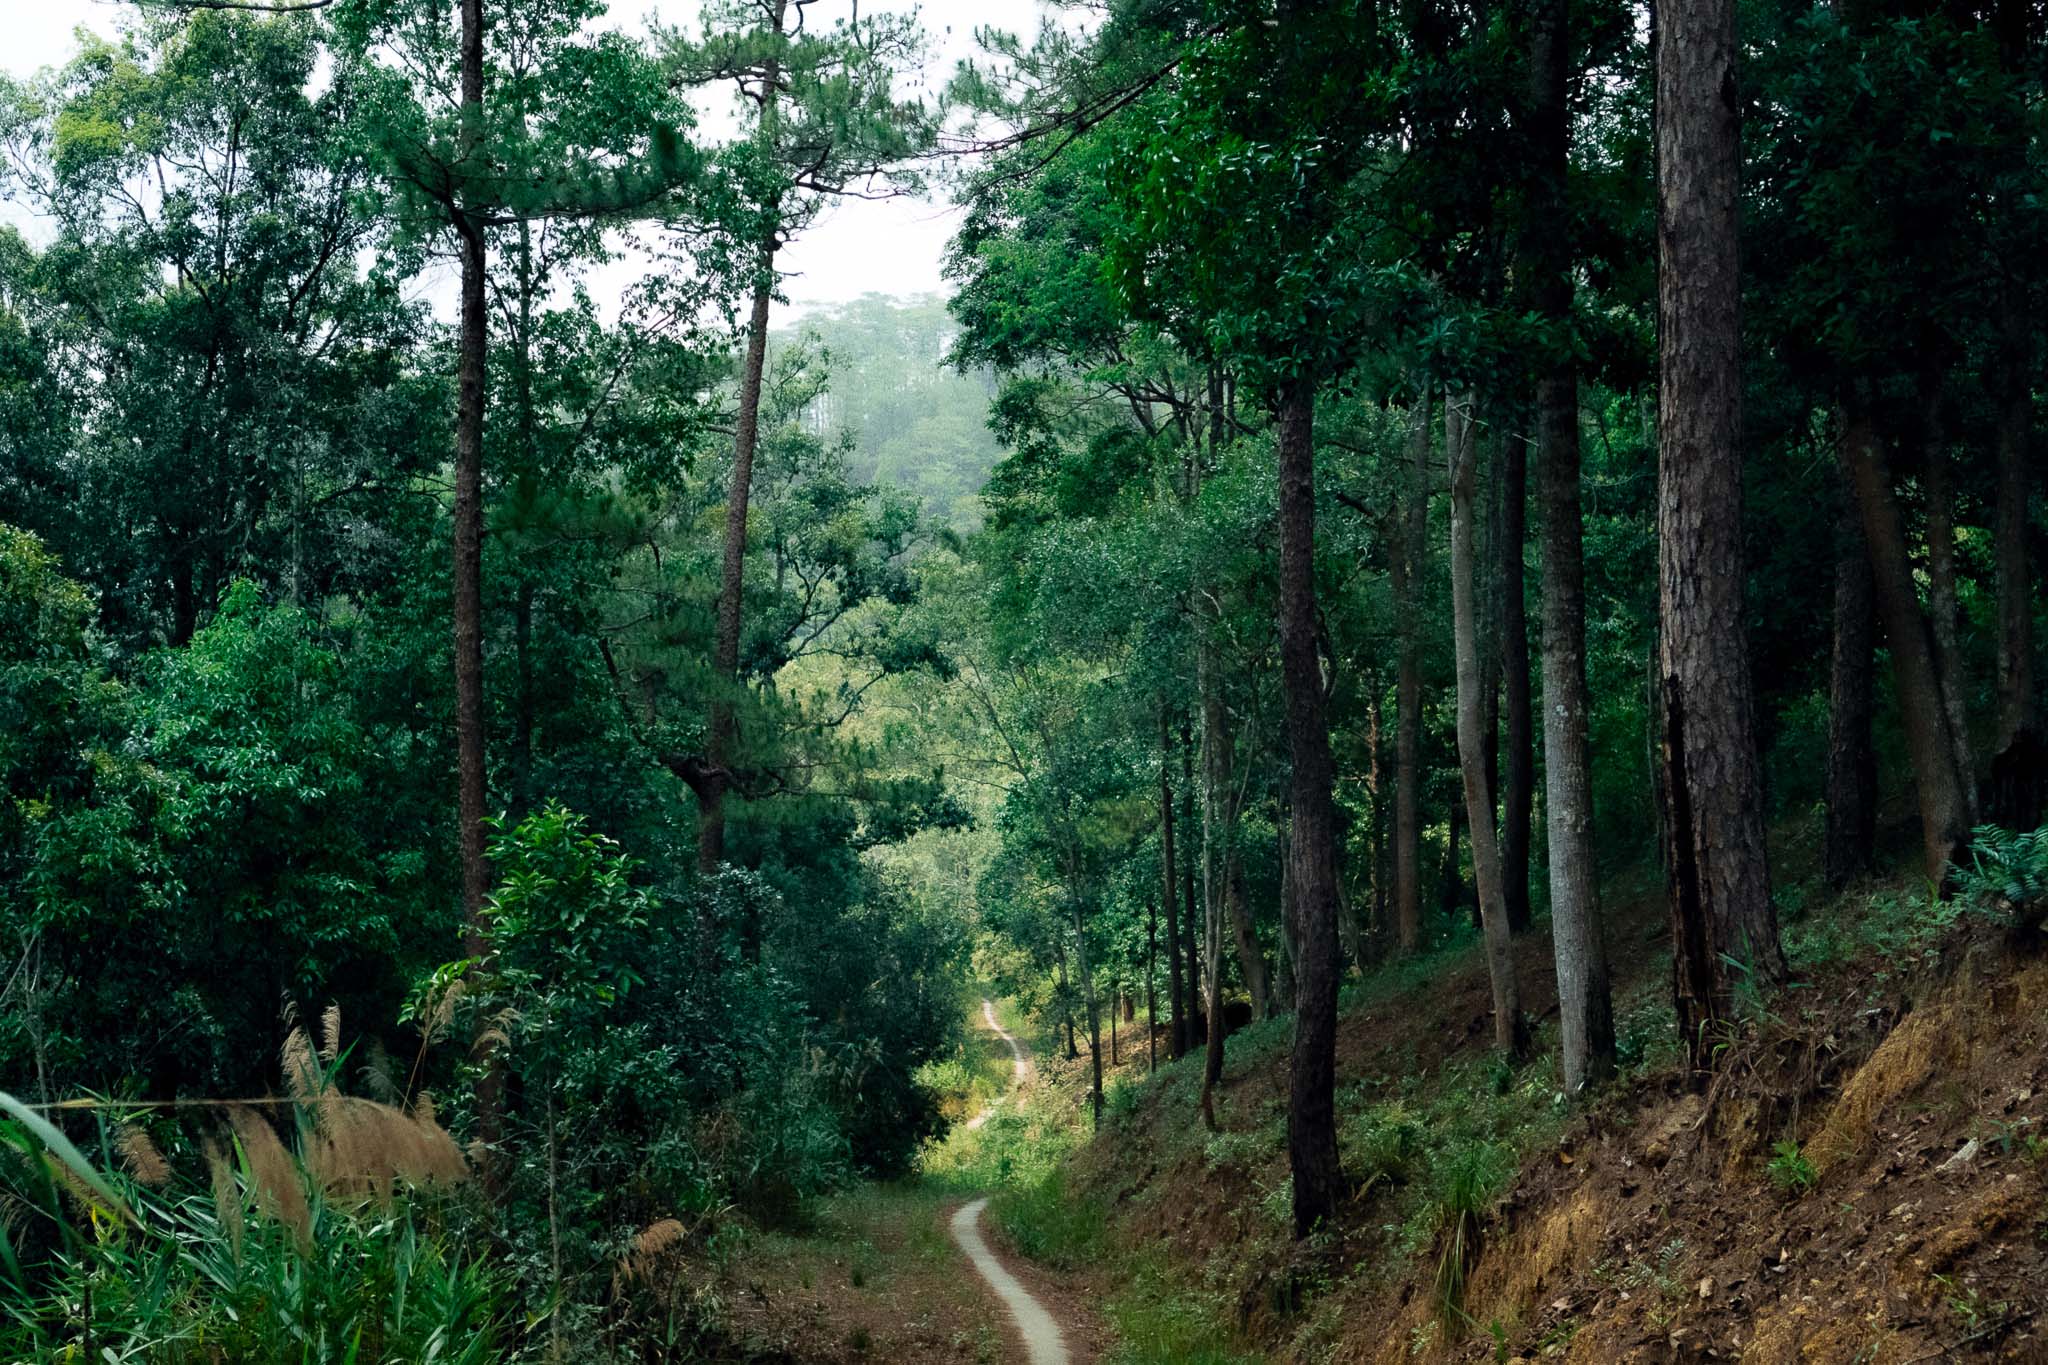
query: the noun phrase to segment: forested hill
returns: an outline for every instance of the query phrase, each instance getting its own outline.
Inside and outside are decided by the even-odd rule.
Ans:
[[[1883,1365],[2048,1352],[2048,850],[2039,431],[2048,340],[2048,25],[2034,0],[1778,5],[1676,0],[1368,0],[702,0],[673,28],[618,0],[20,0],[87,21],[46,68],[1,79],[0,355],[0,1360],[78,1362],[890,1362],[1809,1361]],[[903,265],[887,222],[958,209],[897,300],[810,271]]]
[[[843,432],[851,437],[851,468],[858,478],[886,484],[919,498],[933,524],[968,533],[981,523],[978,495],[1002,452],[989,426],[989,405],[997,387],[990,371],[964,374],[950,364],[949,353],[961,329],[940,296],[896,300],[871,294],[854,303],[807,312],[799,323],[776,332],[777,347],[812,346],[823,352],[830,383],[805,412],[804,419],[814,433],[829,440]]]

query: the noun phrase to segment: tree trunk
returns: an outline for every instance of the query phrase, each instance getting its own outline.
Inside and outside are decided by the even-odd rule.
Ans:
[[[1475,873],[1495,1017],[1494,1042],[1509,1057],[1520,1060],[1529,1048],[1529,1031],[1521,1010],[1510,933],[1503,902],[1498,847],[1493,821],[1493,803],[1485,772],[1484,703],[1477,616],[1477,558],[1473,522],[1476,452],[1469,407],[1446,397],[1446,446],[1451,467],[1451,558],[1454,648],[1457,683],[1457,737],[1464,798],[1471,834]]]
[[[734,699],[739,689],[739,662],[747,525],[772,298],[776,241],[772,234],[761,246],[746,350],[742,371],[732,467],[723,537],[712,699],[709,708],[706,773],[699,787],[698,872],[709,875],[724,861],[725,795],[731,784],[730,770],[736,739]],[[767,108],[775,107],[771,93]]]
[[[1839,890],[1872,866],[1875,832],[1877,770],[1872,735],[1874,708],[1874,616],[1870,560],[1845,486],[1838,493],[1829,706],[1829,753],[1826,780],[1825,880],[1830,889]]]
[[[2048,784],[2048,751],[2036,726],[2032,650],[2033,587],[2026,545],[2030,494],[2033,399],[2031,389],[2032,336],[2028,285],[2034,256],[2023,246],[2000,251],[1999,350],[1994,396],[1996,404],[1996,485],[1993,533],[1994,585],[1997,602],[1997,737],[1983,817],[2012,830],[2031,830],[2040,823]],[[2001,196],[2018,207],[2006,230],[2025,234],[2026,193],[2032,190],[2027,98],[2036,85],[2031,69],[2035,48],[2034,6],[2027,0],[1998,0],[1992,11],[2002,65],[2014,92],[2003,119],[2003,177],[2022,193]]]
[[[1230,759],[1224,747],[1228,742],[1226,730],[1212,711],[1220,713],[1214,647],[1204,642],[1198,653],[1199,686],[1204,708],[1202,736],[1204,785],[1202,811],[1202,875],[1204,943],[1203,971],[1206,1025],[1203,1081],[1199,1103],[1205,1125],[1213,1132],[1218,1128],[1212,1094],[1222,1078],[1225,1036],[1221,995],[1223,901],[1225,897],[1224,804],[1228,801]]]
[[[1658,518],[1664,797],[1670,841],[1667,858],[1675,953],[1674,991],[1681,1033],[1696,1068],[1710,1060],[1714,1026],[1731,1016],[1733,988],[1727,963],[1744,963],[1757,986],[1783,981],[1784,963],[1771,896],[1744,612],[1738,237],[1739,151],[1734,0],[1664,0],[1657,10],[1655,132],[1657,158],[1659,267]]]
[[[1172,1020],[1169,1054],[1174,1060],[1184,1055],[1189,1047],[1187,1002],[1183,988],[1183,936],[1177,906],[1179,896],[1175,847],[1175,813],[1169,771],[1172,748],[1167,708],[1162,700],[1160,708],[1161,759],[1159,781],[1162,833],[1162,890],[1167,922],[1169,991]]]
[[[1252,1000],[1254,1018],[1272,1018],[1269,975],[1259,946],[1248,900],[1245,894],[1237,844],[1241,812],[1235,779],[1236,742],[1222,692],[1214,649],[1205,647],[1202,666],[1205,799],[1213,805],[1214,817],[1204,820],[1205,860],[1210,854],[1205,841],[1217,839],[1220,850],[1218,890],[1224,899],[1243,980]]]
[[[1075,1060],[1079,1056],[1073,1019],[1071,986],[1067,969],[1063,934],[1055,933],[1054,945],[1057,971],[1057,987],[1065,1028],[1067,1061]]]
[[[1959,604],[1953,493],[1938,382],[1930,384],[1923,400],[1925,478],[1923,488],[1926,511],[1928,602],[1934,648],[1934,660],[1967,823],[1975,825],[1975,765],[1969,741],[1965,711],[1966,672],[1958,636]]]
[[[1279,827],[1281,861],[1279,963],[1275,984],[1276,1010],[1290,1013],[1295,1007],[1298,996],[1298,980],[1295,966],[1299,956],[1299,929],[1291,886],[1291,854],[1287,820],[1283,811]],[[1347,896],[1341,908],[1340,939],[1346,936],[1344,925],[1353,924],[1348,936],[1354,940],[1348,951],[1356,952],[1355,914]],[[1340,955],[1340,972],[1343,959]]]
[[[1421,702],[1420,628],[1420,587],[1426,530],[1430,397],[1426,390],[1418,399],[1412,419],[1411,442],[1412,469],[1391,570],[1393,599],[1398,618],[1398,638],[1394,847],[1394,920],[1398,945],[1403,954],[1416,951],[1421,941],[1420,832],[1419,805]]]
[[[1344,1188],[1335,1135],[1334,1092],[1335,1043],[1339,970],[1336,935],[1338,885],[1334,780],[1318,642],[1314,550],[1315,501],[1313,431],[1315,392],[1312,380],[1295,379],[1282,387],[1276,413],[1280,544],[1278,587],[1283,691],[1291,761],[1291,879],[1300,949],[1291,1072],[1288,1134],[1295,1238],[1304,1238],[1335,1213]]]
[[[1537,362],[1535,410],[1541,504],[1545,811],[1554,954],[1560,1002],[1561,1067],[1567,1092],[1576,1092],[1607,1074],[1615,1057],[1612,1006],[1595,856],[1589,727],[1591,704],[1586,675],[1584,563],[1577,369],[1572,351],[1556,343]],[[1567,104],[1569,0],[1534,0],[1529,15],[1528,147],[1531,175],[1530,222],[1518,247],[1530,302],[1546,321],[1566,335],[1572,323],[1574,248],[1568,234],[1569,114]]]
[[[490,881],[485,849],[486,788],[481,585],[483,435],[487,343],[485,228],[461,208],[453,218],[460,244],[459,363],[453,506],[453,664],[456,704],[459,839],[465,921],[465,952],[472,957],[482,957],[482,911]],[[461,91],[465,145],[473,148],[482,117],[483,81],[483,0],[462,0],[460,45]]]
[[[1193,940],[1194,927],[1197,922],[1196,865],[1193,837],[1195,814],[1194,746],[1191,721],[1183,711],[1181,731],[1182,784],[1181,791],[1183,944],[1187,959],[1186,991],[1190,1017],[1185,1051],[1206,1037],[1211,1022],[1206,1016],[1206,1006],[1199,1002],[1196,987],[1197,966]],[[1204,960],[1209,956],[1205,945]]]
[[[1146,993],[1148,1073],[1157,1069],[1157,1001],[1155,985],[1155,973],[1157,950],[1158,906],[1148,905],[1146,969],[1145,986]]]
[[[1893,669],[1897,699],[1916,783],[1927,876],[1939,878],[1959,852],[1968,833],[1967,811],[1927,627],[1915,590],[1902,523],[1887,460],[1868,409],[1859,400],[1846,408],[1838,451],[1856,503],[1871,567],[1874,594]]]
[[[1080,896],[1071,893],[1073,904],[1072,916],[1076,941],[1075,954],[1081,982],[1090,1040],[1090,1057],[1092,1068],[1092,1085],[1091,1096],[1094,1126],[1099,1129],[1103,1102],[1103,1070],[1100,1045],[1100,1033],[1098,1004],[1092,981],[1092,968],[1085,939],[1084,920]]]
[[[1500,512],[1495,538],[1500,598],[1500,648],[1505,720],[1505,752],[1503,789],[1501,795],[1501,846],[1503,898],[1511,928],[1520,933],[1531,924],[1529,893],[1534,774],[1530,663],[1525,594],[1524,550],[1526,535],[1527,443],[1518,431],[1505,435],[1501,443]]]
[[[1385,796],[1383,753],[1383,685],[1376,679],[1367,696],[1368,726],[1367,732],[1368,758],[1367,786],[1371,801],[1369,834],[1372,884],[1372,923],[1377,942],[1382,952],[1390,937]],[[1366,964],[1361,956],[1360,966],[1363,971]]]

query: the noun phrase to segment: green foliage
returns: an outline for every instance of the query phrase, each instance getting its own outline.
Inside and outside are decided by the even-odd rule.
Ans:
[[[1797,1142],[1787,1139],[1774,1143],[1772,1156],[1766,1165],[1766,1174],[1773,1184],[1786,1193],[1796,1196],[1806,1193],[1818,1183],[1818,1174],[1812,1163],[1802,1152]]]
[[[514,1309],[506,1277],[483,1257],[459,1205],[416,1193],[380,1205],[331,1203],[295,1160],[271,1169],[244,1159],[217,1167],[210,1189],[190,1183],[176,1170],[153,1173],[150,1183],[93,1166],[64,1138],[10,1097],[0,1095],[0,1184],[16,1212],[1,1248],[7,1265],[0,1281],[0,1347],[10,1358],[52,1360],[91,1357],[112,1362],[309,1359],[442,1360],[467,1365],[498,1361],[513,1337]],[[309,1190],[307,1216],[300,1231],[266,1218],[244,1222],[275,1177]],[[81,1196],[52,1178],[45,1151],[64,1164]]]
[[[1228,1326],[1230,1308],[1219,1295],[1189,1284],[1187,1277],[1156,1255],[1141,1256],[1127,1285],[1107,1302],[1107,1313],[1117,1333],[1117,1343],[1107,1359],[1117,1365],[1248,1365],[1260,1357],[1244,1349]]]
[[[1010,1184],[992,1196],[988,1208],[989,1217],[1007,1244],[1028,1259],[1058,1269],[1070,1270],[1092,1265],[1101,1259],[1107,1248],[1106,1215],[1101,1205],[1069,1188],[1064,1173],[1056,1168],[1035,1181]]]
[[[2038,921],[2048,897],[2048,825],[2025,834],[1987,825],[1974,830],[1969,867],[1957,869],[1958,890],[1963,899],[1997,906],[2021,921]]]

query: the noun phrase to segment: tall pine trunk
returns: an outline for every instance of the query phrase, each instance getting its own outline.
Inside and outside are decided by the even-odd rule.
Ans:
[[[1280,631],[1283,691],[1291,761],[1291,879],[1300,949],[1290,1087],[1288,1135],[1295,1237],[1304,1238],[1337,1210],[1343,1186],[1336,1141],[1334,1106],[1335,1043],[1339,970],[1336,928],[1338,891],[1334,778],[1318,644],[1314,549],[1315,504],[1313,430],[1315,387],[1311,379],[1297,378],[1281,387],[1277,415]]]
[[[714,689],[710,705],[705,773],[699,785],[698,869],[703,875],[715,871],[725,858],[725,797],[731,785],[730,767],[736,745],[735,696],[738,690],[745,558],[752,472],[758,440],[760,408],[772,298],[776,243],[772,235],[761,244],[738,401],[733,462],[726,506],[714,657]],[[773,95],[768,96],[768,110],[773,110]]]
[[[1920,607],[1888,461],[1869,408],[1859,400],[1846,405],[1838,453],[1855,500],[1872,571],[1875,599],[1893,669],[1896,695],[1916,785],[1922,829],[1926,875],[1937,878],[1958,853],[1968,833],[1967,808],[1928,627]]]
[[[1871,867],[1874,852],[1877,772],[1872,736],[1874,708],[1874,612],[1870,562],[1847,488],[1838,493],[1829,700],[1829,751],[1826,778],[1826,822],[1824,842],[1824,875],[1829,888],[1839,890]]]
[[[1457,737],[1464,799],[1470,825],[1474,866],[1494,1011],[1494,1042],[1510,1058],[1520,1059],[1528,1050],[1530,1036],[1520,1005],[1510,931],[1503,902],[1498,848],[1493,819],[1493,802],[1485,771],[1483,678],[1478,627],[1476,544],[1473,524],[1476,448],[1469,409],[1448,396],[1445,404],[1446,444],[1450,467],[1450,542],[1457,705]]]
[[[758,246],[746,351],[743,360],[735,428],[734,459],[726,506],[705,764],[696,792],[699,802],[697,871],[709,875],[725,860],[726,796],[731,787],[736,745],[735,705],[739,688],[739,660],[748,518],[780,228],[777,205],[767,205],[766,227]],[[763,149],[774,150],[778,128],[780,68],[772,56],[764,65],[758,140]],[[772,33],[782,35],[788,0],[773,0],[769,15]]]
[[[1398,633],[1396,698],[1393,920],[1400,951],[1411,954],[1420,946],[1421,930],[1420,765],[1421,731],[1420,596],[1427,514],[1430,396],[1425,388],[1411,417],[1411,473],[1400,517],[1391,574]]]
[[[459,846],[465,926],[465,952],[472,958],[482,957],[482,912],[490,881],[486,852],[486,774],[481,584],[483,439],[487,344],[485,227],[481,221],[459,206],[453,216],[460,247],[459,360],[453,501],[452,634],[456,710]],[[482,0],[462,0],[460,43],[461,120],[466,158],[474,151],[482,124],[484,25]]]
[[[1769,988],[1785,978],[1764,838],[1762,788],[1745,626],[1742,512],[1738,125],[1735,0],[1665,0],[1657,9],[1655,137],[1658,182],[1659,458],[1658,504],[1663,798],[1674,949],[1674,994],[1681,1034],[1696,1069],[1711,1061],[1715,1027],[1732,1014],[1734,983],[1729,963],[1743,963],[1755,985]]]

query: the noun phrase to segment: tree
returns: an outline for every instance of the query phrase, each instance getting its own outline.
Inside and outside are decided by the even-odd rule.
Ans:
[[[1764,841],[1762,794],[1744,621],[1738,234],[1739,148],[1735,93],[1735,8],[1730,0],[1683,0],[1659,9],[1656,42],[1659,284],[1658,501],[1662,798],[1674,950],[1674,986],[1681,1032],[1695,1068],[1706,1068],[1718,1029],[1731,1017],[1736,970],[1761,988],[1785,977]]]
[[[694,87],[730,83],[751,112],[752,124],[730,158],[751,221],[737,231],[750,250],[750,307],[737,390],[731,478],[725,508],[714,664],[718,683],[710,698],[705,754],[691,770],[699,805],[699,872],[709,874],[725,859],[725,795],[732,787],[738,737],[732,691],[739,685],[741,625],[749,510],[778,253],[830,198],[873,198],[901,192],[917,183],[907,164],[930,144],[934,127],[922,102],[895,99],[893,81],[921,55],[922,35],[914,16],[877,15],[841,21],[830,34],[805,30],[806,0],[728,0],[707,14],[700,41],[674,40],[670,60],[680,83]]]
[[[1567,95],[1570,43],[1569,0],[1537,0],[1526,13],[1528,87],[1525,108],[1529,177],[1524,223],[1517,244],[1518,266],[1543,328],[1535,384],[1543,569],[1542,641],[1545,810],[1554,951],[1559,987],[1562,1066],[1566,1089],[1572,1092],[1601,1077],[1613,1064],[1614,1032],[1595,856],[1586,649],[1578,371],[1574,339],[1573,257],[1568,190],[1570,123]]]
[[[1480,647],[1478,633],[1477,549],[1473,523],[1477,453],[1468,397],[1461,408],[1458,398],[1446,397],[1446,449],[1450,467],[1450,543],[1457,684],[1457,743],[1465,804],[1468,815],[1493,1002],[1495,1046],[1512,1060],[1524,1058],[1530,1046],[1528,1025],[1521,1008],[1502,884],[1502,870],[1495,827],[1492,791],[1485,772]]]

